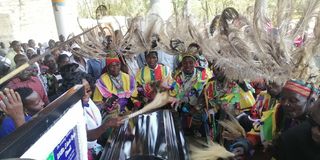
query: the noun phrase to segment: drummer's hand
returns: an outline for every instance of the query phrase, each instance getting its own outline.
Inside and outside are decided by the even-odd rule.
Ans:
[[[171,103],[171,107],[175,108],[176,109],[181,103],[182,102],[178,99],[174,97],[171,97],[170,95],[169,99],[169,103]]]
[[[235,157],[234,156],[233,160],[244,160],[245,159],[244,148],[239,146],[239,147],[234,148],[231,152],[234,153]]]
[[[121,120],[124,118],[120,117],[114,117],[116,118],[111,118],[106,121],[105,123],[106,127],[110,127],[115,128],[121,126],[124,122]]]
[[[119,106],[118,99],[116,99],[116,100],[112,102],[112,107],[115,108]]]

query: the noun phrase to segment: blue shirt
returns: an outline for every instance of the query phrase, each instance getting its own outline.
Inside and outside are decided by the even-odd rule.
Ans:
[[[105,64],[103,60],[91,59],[90,58],[87,62],[88,69],[87,71],[89,75],[90,75],[96,80],[101,76],[103,68],[105,67]]]
[[[6,116],[2,122],[2,123],[0,127],[0,139],[10,134],[16,130],[16,128],[14,122],[12,118],[8,116]],[[30,120],[31,120],[32,117],[30,116],[25,116],[25,120],[26,122]]]

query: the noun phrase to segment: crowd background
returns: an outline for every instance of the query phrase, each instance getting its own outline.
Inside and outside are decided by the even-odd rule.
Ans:
[[[113,31],[107,24],[92,32],[81,39],[75,37],[68,40],[61,34],[58,41],[50,39],[47,47],[30,39],[26,44],[15,40],[8,45],[1,43],[0,58],[0,78],[37,56],[46,55],[5,83],[1,84],[0,101],[1,115],[0,138],[4,138],[29,120],[47,105],[76,84],[83,84],[85,88],[85,95],[82,99],[87,126],[88,150],[89,160],[98,158],[113,129],[122,125],[122,116],[138,110],[152,101],[158,92],[168,92],[172,100],[164,108],[174,109],[178,114],[185,135],[196,140],[203,140],[207,143],[216,142],[234,154],[235,159],[289,159],[320,159],[319,151],[320,137],[320,108],[318,99],[319,93],[317,81],[312,81],[313,75],[318,76],[317,72],[305,66],[316,49],[319,36],[318,23],[314,27],[314,37],[308,38],[301,35],[292,37],[288,44],[281,28],[274,28],[267,19],[260,19],[263,24],[259,33],[255,22],[252,26],[246,18],[230,7],[222,11],[221,15],[214,18],[207,33],[213,37],[202,36],[190,22],[182,18],[175,22],[187,28],[181,28],[171,35],[162,34],[162,23],[156,20],[149,20],[150,24],[145,26],[138,26],[140,18],[132,19],[132,25],[128,29],[129,36],[122,35],[120,30]],[[160,29],[144,30],[140,28],[158,25]],[[295,64],[291,58],[295,56],[300,60]],[[173,37],[183,32],[185,36]],[[304,33],[304,31],[294,31],[291,33]],[[314,7],[312,13],[318,10]]]

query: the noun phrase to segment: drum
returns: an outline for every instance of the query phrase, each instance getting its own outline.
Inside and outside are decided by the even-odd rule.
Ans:
[[[190,159],[189,156],[188,148],[186,144],[178,118],[169,110],[159,110],[157,111],[141,115],[133,119],[126,121],[124,125],[114,131],[108,144],[106,145],[104,150],[100,159],[111,160],[109,159],[120,160],[173,160],[171,159],[179,160]],[[173,120],[177,118],[177,121]]]

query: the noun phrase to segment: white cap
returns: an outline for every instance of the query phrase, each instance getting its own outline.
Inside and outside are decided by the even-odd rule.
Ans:
[[[64,51],[60,54],[65,54],[69,57],[73,56],[72,55],[72,53],[67,51]]]

